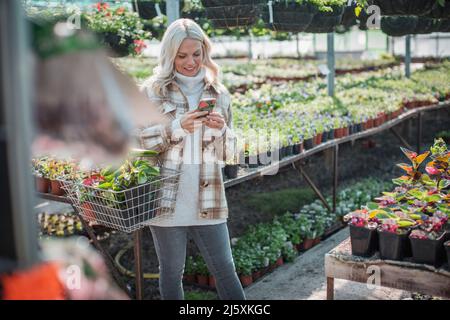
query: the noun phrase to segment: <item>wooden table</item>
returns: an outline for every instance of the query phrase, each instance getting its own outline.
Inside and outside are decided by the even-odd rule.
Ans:
[[[325,272],[327,279],[327,300],[334,300],[334,279],[343,279],[357,282],[366,283],[408,291],[415,292],[446,298],[450,298],[450,271],[445,264],[438,269],[427,265],[414,263],[411,261],[399,261],[383,260],[379,258],[378,253],[369,258],[358,257],[351,254],[351,247],[350,238],[349,237],[325,255]]]

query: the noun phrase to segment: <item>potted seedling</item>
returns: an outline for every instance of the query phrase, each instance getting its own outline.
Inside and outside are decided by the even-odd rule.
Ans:
[[[378,238],[377,229],[379,220],[376,217],[377,212],[374,210],[370,212],[366,209],[360,209],[362,210],[357,210],[344,217],[345,220],[349,219],[352,254],[357,256],[370,257],[378,250]]]

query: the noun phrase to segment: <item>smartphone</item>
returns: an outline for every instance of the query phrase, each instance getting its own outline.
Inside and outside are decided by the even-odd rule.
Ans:
[[[216,103],[216,99],[214,98],[205,98],[207,99],[202,99],[199,103],[197,110],[202,112],[203,111],[208,111],[209,114],[213,109],[214,108]]]

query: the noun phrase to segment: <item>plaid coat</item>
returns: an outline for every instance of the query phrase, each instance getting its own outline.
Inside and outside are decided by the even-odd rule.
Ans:
[[[228,210],[221,168],[227,160],[235,158],[236,138],[232,130],[232,123],[231,100],[230,95],[223,86],[217,86],[205,80],[205,84],[200,100],[207,98],[216,98],[216,104],[214,111],[223,114],[227,128],[222,132],[216,129],[209,128],[204,125],[200,128],[202,140],[202,148],[197,148],[201,153],[199,193],[199,218],[206,219],[228,218]],[[153,103],[166,117],[167,123],[150,125],[139,132],[140,142],[143,149],[159,151],[159,160],[163,167],[180,171],[183,160],[184,135],[179,132],[172,132],[171,121],[181,117],[189,109],[188,100],[174,80],[168,87],[170,91],[166,97],[157,96],[153,91],[149,82],[145,89],[148,97]],[[172,212],[173,205],[163,200],[159,214]],[[161,173],[164,177],[164,168]]]

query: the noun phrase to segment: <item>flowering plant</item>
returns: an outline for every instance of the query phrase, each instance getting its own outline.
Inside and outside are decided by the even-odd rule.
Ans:
[[[128,45],[128,53],[135,55],[140,54],[146,46],[144,42],[145,39],[149,39],[151,35],[149,32],[143,30],[143,24],[137,13],[130,11],[123,7],[119,7],[115,9],[110,8],[107,3],[99,2],[95,6],[94,10],[84,14],[83,17],[87,22],[87,27],[96,32],[106,35],[110,34],[119,36],[119,45]]]

